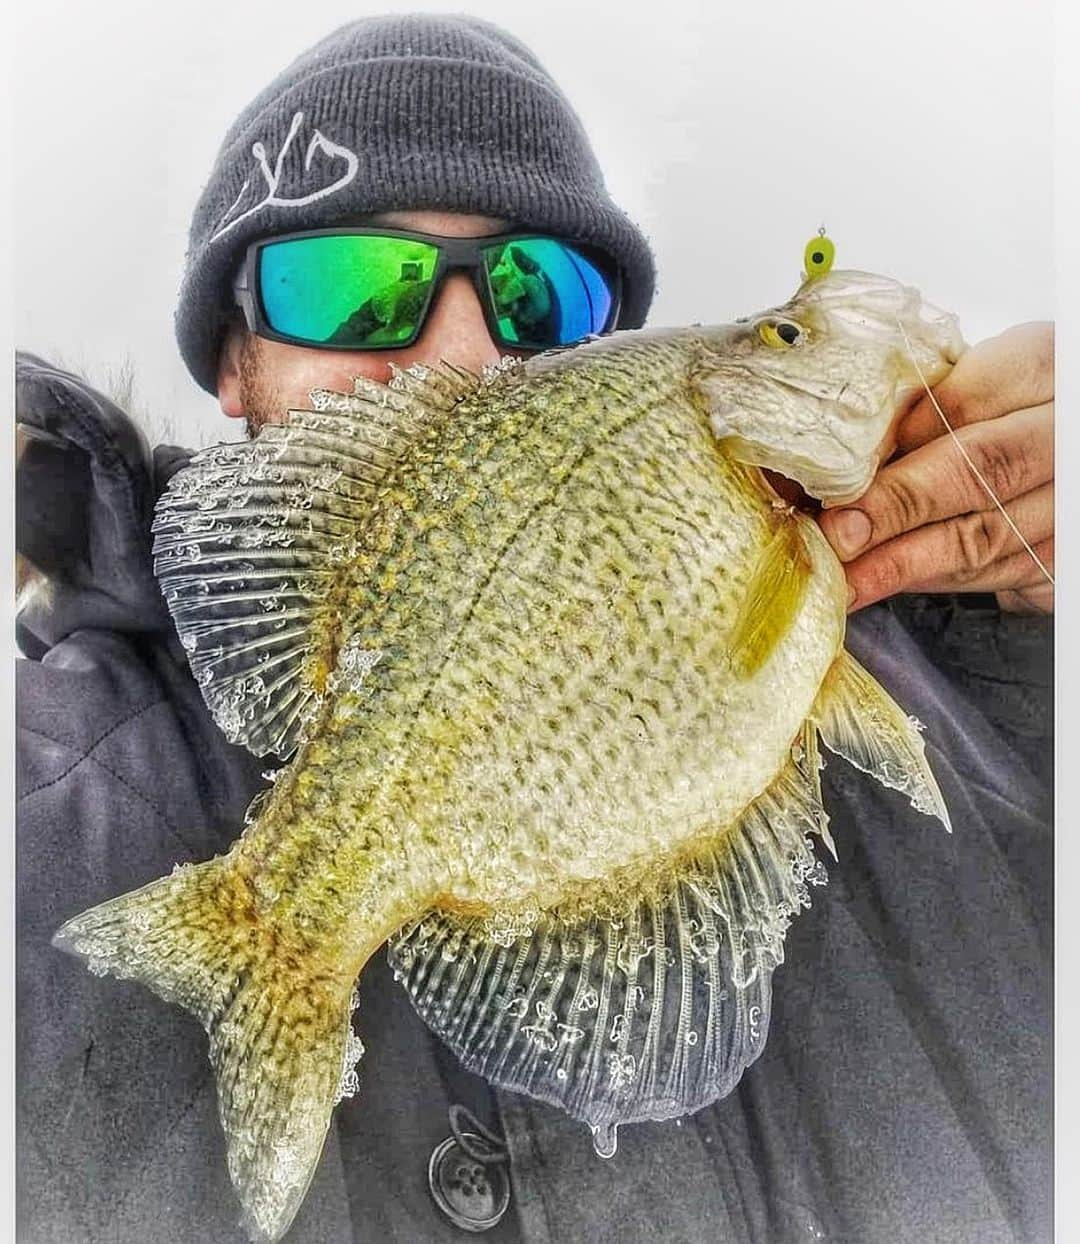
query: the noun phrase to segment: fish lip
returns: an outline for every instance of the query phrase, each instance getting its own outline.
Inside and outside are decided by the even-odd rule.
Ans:
[[[832,509],[850,505],[854,503],[866,493],[872,484],[880,465],[881,457],[876,452],[872,457],[863,478],[859,484],[843,491],[817,496],[823,509]]]

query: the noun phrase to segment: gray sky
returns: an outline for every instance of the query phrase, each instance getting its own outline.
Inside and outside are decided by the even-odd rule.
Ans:
[[[1049,0],[912,0],[903,6],[833,0],[724,4],[668,0],[647,6],[618,2],[474,0],[466,11],[501,24],[529,44],[575,103],[597,150],[615,198],[643,228],[657,254],[661,282],[650,323],[720,322],[777,303],[797,287],[804,241],[824,222],[837,245],[837,265],[886,273],[917,285],[934,303],[957,312],[970,342],[1018,321],[1053,317],[1052,164],[1052,20]],[[171,322],[190,213],[225,130],[240,109],[294,56],[345,20],[395,10],[462,11],[461,3],[350,5],[314,0],[295,5],[189,0],[183,6],[100,1],[23,0],[17,15],[18,52],[14,60],[15,344],[79,368],[101,383],[129,365],[154,438],[193,444],[237,437],[237,430],[186,374],[175,347]]]

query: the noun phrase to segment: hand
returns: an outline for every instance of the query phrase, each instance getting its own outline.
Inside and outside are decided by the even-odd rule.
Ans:
[[[1022,612],[1053,612],[1053,588],[997,509],[963,457],[924,391],[897,425],[897,455],[881,468],[867,492],[851,506],[821,514],[821,528],[846,567],[852,611],[899,592],[994,592],[1001,609]],[[1050,322],[1018,325],[966,351],[933,393],[968,454],[1047,569],[1053,574],[1054,497],[1053,492],[1054,333]]]

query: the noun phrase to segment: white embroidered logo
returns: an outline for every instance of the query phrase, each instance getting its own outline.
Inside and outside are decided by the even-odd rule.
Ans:
[[[345,170],[331,183],[299,197],[279,196],[278,190],[282,177],[285,160],[303,121],[304,113],[298,110],[293,116],[288,133],[271,171],[264,143],[257,140],[252,146],[252,153],[265,183],[265,193],[261,199],[238,215],[234,215],[244,199],[252,180],[251,175],[245,180],[237,197],[222,217],[209,243],[214,242],[250,216],[266,206],[301,207],[333,194],[347,186],[356,176],[359,166],[359,159],[353,151],[326,138],[318,129],[314,130],[306,150],[303,165],[305,173],[309,172],[315,151],[319,151],[332,159],[345,161]]]

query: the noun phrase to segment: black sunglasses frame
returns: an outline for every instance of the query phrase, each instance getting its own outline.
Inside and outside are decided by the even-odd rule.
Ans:
[[[612,306],[603,328],[597,335],[609,332],[616,326],[621,310],[622,283],[619,268],[607,253],[594,246],[573,239],[532,231],[458,238],[420,232],[371,227],[353,227],[301,231],[262,238],[249,244],[233,288],[234,299],[243,313],[249,330],[259,337],[291,345],[342,352],[371,352],[403,349],[413,345],[420,336],[438,292],[449,272],[468,271],[493,341],[506,349],[536,351],[563,348],[555,343],[543,344],[507,341],[501,333],[484,261],[484,251],[516,241],[543,239],[557,241],[577,251],[601,271],[612,297]],[[259,288],[260,254],[265,247],[288,241],[322,236],[365,236],[408,239],[432,244],[438,252],[429,290],[415,329],[407,340],[387,345],[339,345],[280,333],[269,325]]]

